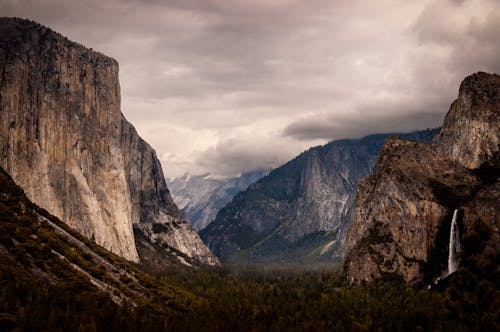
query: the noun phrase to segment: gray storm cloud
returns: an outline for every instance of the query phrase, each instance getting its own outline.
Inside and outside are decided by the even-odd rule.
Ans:
[[[67,0],[0,0],[0,15],[30,18],[50,27],[72,39],[114,57],[119,61],[124,113],[158,152],[168,176],[211,172],[223,176],[279,165],[310,146],[324,143],[331,139],[360,136],[383,131],[406,131],[438,126],[456,94],[459,82],[466,75],[478,71],[500,72],[500,2],[493,0],[426,0],[417,2],[396,0],[368,1],[326,0],[182,0],[98,0],[75,1]]]

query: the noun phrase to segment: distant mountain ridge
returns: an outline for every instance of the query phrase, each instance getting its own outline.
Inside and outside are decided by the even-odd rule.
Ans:
[[[196,230],[201,230],[214,220],[219,210],[231,201],[232,198],[239,192],[246,189],[252,183],[265,176],[268,172],[264,171],[255,171],[242,174],[238,177],[220,179],[211,177],[210,174],[191,176],[187,175],[169,180],[167,183],[174,201],[183,212]]]
[[[380,149],[386,139],[397,134],[378,134],[359,139],[340,140],[331,142],[323,146],[311,148],[250,186],[247,190],[236,195],[231,202],[219,211],[215,220],[200,232],[201,237],[213,252],[222,259],[239,262],[275,262],[322,261],[341,260],[346,234],[350,224],[358,180],[370,173]],[[439,129],[429,129],[423,131],[398,135],[409,139],[430,142]]]

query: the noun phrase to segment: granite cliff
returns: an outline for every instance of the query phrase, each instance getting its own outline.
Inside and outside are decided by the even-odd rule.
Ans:
[[[34,22],[12,18],[0,18],[0,164],[24,190],[30,199],[97,243],[129,260],[140,261],[136,246],[134,232],[142,232],[148,241],[159,242],[203,263],[216,264],[217,260],[182,216],[169,194],[160,164],[153,149],[139,137],[132,125],[126,121],[120,110],[120,89],[118,77],[118,64],[115,60],[81,46]]]
[[[215,220],[200,232],[203,239],[217,256],[230,261],[273,262],[311,262],[339,260],[342,256],[346,234],[350,223],[358,179],[369,174],[374,164],[378,153],[384,141],[395,134],[380,134],[358,139],[334,141],[323,146],[313,148],[303,153],[250,186],[247,190],[237,194],[231,202],[219,211]],[[428,130],[407,134],[400,134],[405,138],[417,140],[430,141],[439,130]]]
[[[457,100],[453,102],[445,118],[443,127],[431,144],[418,143],[399,139],[391,139],[386,142],[379,155],[372,174],[360,181],[352,223],[346,241],[344,270],[350,283],[373,280],[389,275],[401,276],[406,282],[415,284],[428,283],[446,274],[451,224],[454,211],[458,212],[458,226],[461,240],[469,241],[477,227],[490,230],[480,246],[483,253],[497,255],[500,251],[499,241],[500,203],[500,144],[500,76],[495,74],[477,73],[466,78],[461,84]]]

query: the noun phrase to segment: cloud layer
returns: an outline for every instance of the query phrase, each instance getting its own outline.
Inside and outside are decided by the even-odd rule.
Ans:
[[[308,147],[338,138],[357,137],[376,132],[415,130],[440,125],[464,75],[479,71],[500,72],[500,3],[495,0],[428,0],[415,2],[398,0],[365,1],[331,0],[182,0],[91,0],[81,1],[59,0],[0,0],[1,15],[26,17],[40,22],[75,40],[116,58],[120,64],[123,112],[158,152],[167,176],[210,172],[228,176],[260,168],[276,167]]]

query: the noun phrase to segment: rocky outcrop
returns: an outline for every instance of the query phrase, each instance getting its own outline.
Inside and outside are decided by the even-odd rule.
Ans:
[[[244,261],[324,261],[339,260],[342,256],[345,238],[351,219],[358,179],[369,174],[374,164],[377,155],[384,141],[394,134],[371,135],[362,139],[334,141],[324,146],[312,148],[253,184],[245,191],[240,193],[226,206],[220,210],[214,222],[199,233],[215,254],[227,260]],[[402,135],[410,139],[430,141],[438,131],[437,129]]]
[[[436,150],[468,169],[478,169],[482,167],[500,167],[500,111],[500,76],[483,73],[479,73],[465,78],[460,87],[458,98],[453,103],[445,118],[443,127],[435,142]]]
[[[237,193],[241,191],[246,190],[251,183],[255,182],[268,173],[264,171],[256,171],[241,174],[239,177],[229,178],[213,178],[209,174],[193,176],[186,175],[171,180],[167,183],[173,199],[186,216],[195,229],[200,230],[204,228],[215,219],[218,211],[223,207],[228,204]]]
[[[214,258],[193,230],[181,217],[168,192],[159,162],[152,148],[139,137],[132,126],[124,118],[120,110],[120,90],[118,78],[118,64],[115,60],[83,47],[44,27],[29,21],[10,18],[0,18],[0,164],[26,192],[29,198],[86,236],[123,257],[135,261],[139,260],[134,239],[133,225],[147,234],[151,240],[159,240],[205,263],[216,262]],[[178,238],[168,231],[176,228],[175,234],[187,233]],[[154,225],[161,225],[161,231],[152,232]]]
[[[397,139],[388,140],[379,154],[376,165],[371,175],[360,181],[352,223],[346,241],[344,270],[350,282],[370,281],[391,274],[400,276],[407,282],[415,284],[428,282],[446,272],[450,227],[454,211],[459,210],[459,224],[462,234],[471,229],[479,219],[492,227],[492,239],[498,239],[499,216],[498,205],[500,197],[498,177],[500,171],[498,163],[500,112],[500,76],[478,73],[465,79],[461,86],[458,99],[452,104],[440,133],[431,144],[418,143]]]

